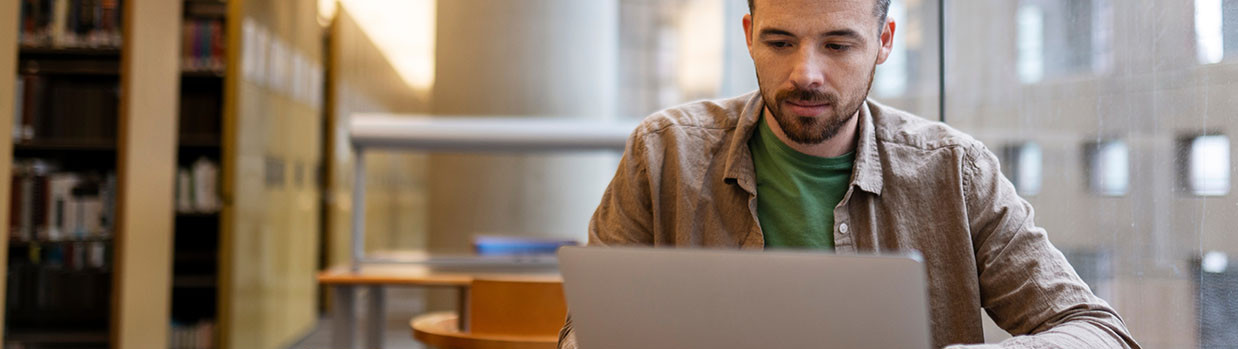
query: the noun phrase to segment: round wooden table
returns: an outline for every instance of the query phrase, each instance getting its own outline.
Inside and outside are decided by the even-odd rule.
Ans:
[[[457,314],[453,312],[442,312],[420,315],[409,322],[414,338],[430,347],[445,349],[552,349],[556,348],[558,337],[554,335],[546,336],[521,336],[481,335],[463,332],[459,331]]]

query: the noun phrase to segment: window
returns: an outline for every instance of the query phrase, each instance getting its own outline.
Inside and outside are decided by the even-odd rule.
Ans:
[[[1179,159],[1180,181],[1186,191],[1196,196],[1225,196],[1230,190],[1230,144],[1227,136],[1221,135],[1203,135],[1189,138],[1181,144],[1179,154],[1185,158]]]
[[[1083,73],[1102,73],[1111,69],[1112,57],[1112,8],[1107,0],[1021,0],[1017,9],[1015,21],[1017,28],[1017,56],[1016,71],[1022,83],[1035,83],[1048,78],[1076,75]]]
[[[1026,142],[1020,144],[1009,146],[1004,149],[1005,160],[1003,164],[1003,171],[1015,187],[1018,193],[1023,196],[1034,196],[1040,192],[1042,180],[1042,148],[1037,142]]]
[[[1089,182],[1089,187],[1094,193],[1105,196],[1122,196],[1126,194],[1129,188],[1130,175],[1129,148],[1125,142],[1117,140],[1107,140],[1088,144],[1087,150]]]

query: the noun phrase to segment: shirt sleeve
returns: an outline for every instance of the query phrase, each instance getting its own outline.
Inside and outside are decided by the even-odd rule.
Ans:
[[[588,246],[653,245],[653,221],[649,167],[649,162],[639,127],[628,139],[616,173],[604,193],[600,204],[589,222],[588,231]],[[557,349],[577,349],[576,340],[569,312],[560,332]]]
[[[653,245],[653,211],[652,194],[647,147],[644,141],[643,133],[639,127],[627,140],[624,152],[615,175],[603,194],[601,202],[590,220],[588,228],[588,245],[593,246]]]
[[[1048,241],[1045,230],[1033,224],[1034,212],[1030,204],[1018,196],[1012,184],[1001,175],[998,159],[977,141],[967,151],[963,171],[963,183],[980,284],[981,305],[997,325],[1016,336],[996,345],[974,346],[953,346],[949,348],[1140,348],[1128,331],[1122,319],[1106,302],[1093,294],[1059,250]]]

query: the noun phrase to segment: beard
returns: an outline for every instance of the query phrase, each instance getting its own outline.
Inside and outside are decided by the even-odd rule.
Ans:
[[[761,92],[765,105],[789,140],[800,144],[809,145],[819,144],[836,136],[847,123],[857,115],[871,88],[875,72],[875,65],[870,72],[868,80],[863,89],[858,89],[850,92],[851,98],[844,100],[842,96],[822,90],[811,90],[795,88],[778,91],[771,91],[761,88]],[[829,103],[830,109],[822,116],[804,117],[784,112],[781,107],[789,100],[809,104]],[[762,81],[758,73],[758,82]]]

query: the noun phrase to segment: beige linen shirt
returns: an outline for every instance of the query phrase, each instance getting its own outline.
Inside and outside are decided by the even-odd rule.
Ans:
[[[933,348],[956,344],[983,343],[981,308],[1014,337],[999,344],[1003,348],[1139,348],[1115,310],[1092,293],[1059,251],[1048,241],[1045,230],[1033,224],[1033,208],[1017,195],[1012,185],[1001,175],[998,160],[980,141],[949,127],[868,100],[859,113],[856,156],[851,183],[842,201],[832,213],[835,218],[834,241],[837,254],[918,250],[923,256],[927,274]],[[753,92],[736,98],[698,102],[661,111],[645,119],[628,140],[620,165],[589,225],[589,246],[642,245],[646,246],[762,249],[765,243],[757,217],[757,192],[754,169],[748,143],[764,106],[760,93]],[[560,348],[576,348],[570,316],[560,336]]]

